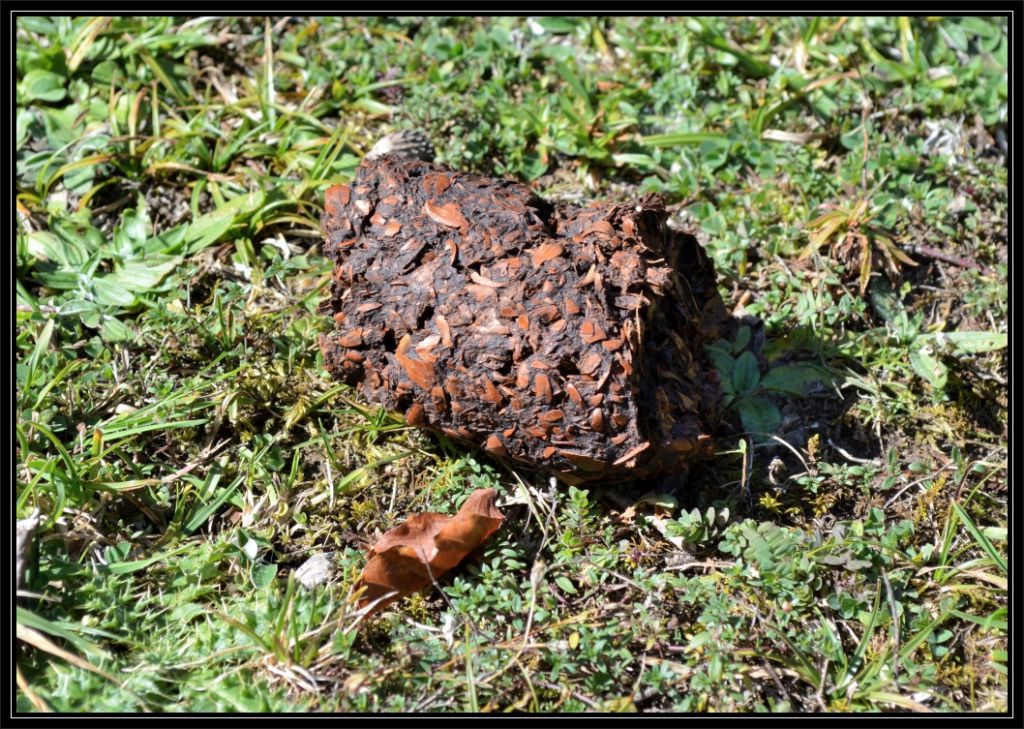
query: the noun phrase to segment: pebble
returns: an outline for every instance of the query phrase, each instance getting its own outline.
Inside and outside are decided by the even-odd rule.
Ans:
[[[329,554],[320,553],[311,557],[295,570],[295,576],[301,585],[307,589],[311,589],[328,581],[335,571],[335,567]]]

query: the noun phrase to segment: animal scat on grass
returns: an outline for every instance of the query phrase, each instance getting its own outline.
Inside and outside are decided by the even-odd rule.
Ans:
[[[349,245],[330,249],[340,275],[324,308],[334,314],[336,331],[321,340],[327,369],[337,378],[358,386],[366,398],[394,410],[409,411],[406,422],[434,430],[513,464],[536,466],[572,483],[600,477],[620,481],[685,470],[691,461],[711,455],[710,439],[697,437],[717,424],[717,375],[701,349],[704,338],[721,324],[705,313],[724,310],[716,293],[714,267],[696,241],[656,223],[667,215],[657,201],[645,201],[642,213],[631,204],[550,207],[551,230],[537,223],[535,195],[522,185],[459,173],[443,167],[389,158],[363,161],[351,186],[365,205],[343,204],[344,195],[328,190],[322,229],[330,242],[352,229],[364,231]],[[359,228],[366,210],[382,208],[403,226],[401,236],[382,235],[374,226]],[[689,279],[684,292],[661,284],[672,274]],[[652,251],[672,251],[676,269],[668,268]],[[692,435],[688,449],[674,431],[678,422]],[[402,250],[415,238],[417,259],[402,259]],[[456,227],[458,259],[448,254]],[[446,182],[442,199],[435,197],[441,175]],[[647,327],[635,326],[634,318],[650,318]],[[673,370],[675,377],[659,377],[662,370]]]

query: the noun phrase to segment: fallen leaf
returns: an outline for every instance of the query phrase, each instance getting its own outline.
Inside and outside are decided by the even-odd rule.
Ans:
[[[381,609],[403,597],[414,593],[426,587],[456,565],[491,536],[499,527],[504,518],[494,505],[497,493],[494,489],[481,489],[472,493],[455,516],[431,512],[414,514],[401,525],[385,533],[368,551],[368,561],[356,586],[366,588],[358,604],[361,609],[380,599],[371,612]]]

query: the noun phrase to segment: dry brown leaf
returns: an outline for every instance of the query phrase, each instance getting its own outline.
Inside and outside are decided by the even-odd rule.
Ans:
[[[361,609],[382,598],[371,612],[378,610],[407,595],[412,594],[426,587],[456,565],[491,536],[499,527],[504,518],[494,505],[498,493],[493,489],[481,489],[472,493],[455,516],[430,512],[415,514],[399,526],[385,533],[368,551],[368,561],[356,586],[366,588],[358,604]]]

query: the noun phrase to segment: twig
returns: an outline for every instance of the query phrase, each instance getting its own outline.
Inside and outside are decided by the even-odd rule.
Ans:
[[[944,252],[928,245],[913,244],[905,247],[909,252],[922,257],[940,261],[961,267],[974,270],[991,275],[995,273],[992,269],[969,259]]]
[[[823,660],[820,670],[821,678],[821,682],[815,695],[815,698],[819,706],[823,712],[827,712],[828,710],[823,698],[825,689],[825,686],[828,676],[827,672],[830,661],[826,656]]]
[[[537,685],[543,688],[560,693],[564,693],[576,699],[587,706],[596,711],[601,711],[602,707],[589,698],[581,694],[570,687],[566,686],[561,686],[547,682],[535,681]]]
[[[206,447],[198,456],[196,460],[187,464],[182,468],[171,474],[163,477],[158,481],[161,483],[170,483],[189,473],[197,467],[203,464],[230,442],[229,440],[224,440],[216,445]]]
[[[878,459],[864,459],[853,456],[841,447],[836,444],[830,439],[828,439],[827,443],[845,458],[850,461],[856,463],[867,465],[877,466],[879,463]]]
[[[976,459],[967,464],[957,486],[952,499],[955,502],[959,502],[960,496],[967,479],[973,471],[974,467],[978,465],[989,466],[993,467],[992,471],[982,479],[982,483],[986,480],[999,469],[999,464],[992,464],[983,459]]]
[[[546,572],[546,565],[543,560],[535,559],[531,574],[531,583],[530,602],[522,642],[517,651],[503,667],[480,679],[477,684],[484,685],[506,672],[513,664],[517,664],[519,658],[527,648],[532,630],[532,624],[535,612],[537,592]]]
[[[1001,386],[1005,387],[1007,384],[1007,380],[996,372],[986,372],[975,366],[969,362],[963,362],[966,368],[981,379],[995,382]]]
[[[779,444],[784,446],[790,450],[797,457],[804,467],[806,472],[810,472],[811,469],[807,462],[799,451],[789,443],[783,439],[772,434],[765,434],[770,438]],[[769,444],[755,445],[754,448],[765,447]]]
[[[343,633],[348,633],[361,624],[366,616],[376,611],[379,605],[385,601],[399,595],[398,590],[393,590],[386,593],[357,611],[355,619],[350,623],[348,627],[344,629]]]
[[[686,571],[698,567],[722,569],[730,568],[735,566],[735,562],[731,562],[716,560],[710,560],[706,561],[700,561],[688,562],[680,565],[664,567],[662,571]]]
[[[946,466],[924,477],[911,482],[899,490],[898,492],[888,499],[883,508],[887,509],[904,493],[911,488],[937,476],[942,473],[941,472],[955,467],[951,464],[947,464]]]
[[[769,662],[765,661],[763,666],[784,698],[790,705],[792,708],[793,704],[792,697],[774,669],[772,667]]]

